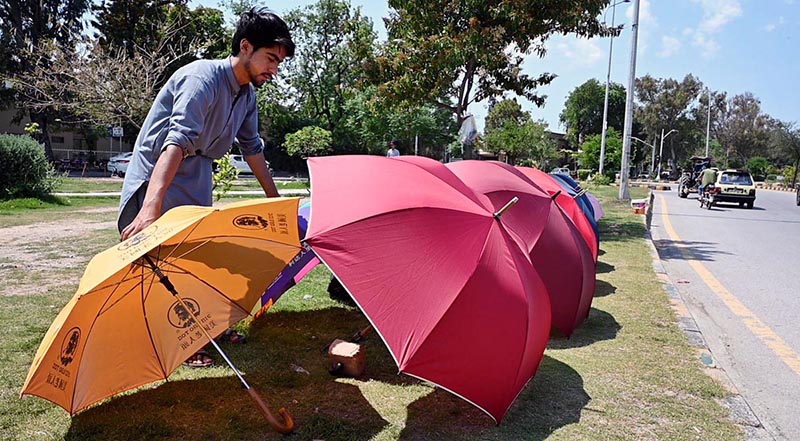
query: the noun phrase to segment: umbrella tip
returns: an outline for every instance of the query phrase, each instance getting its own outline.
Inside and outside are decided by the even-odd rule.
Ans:
[[[494,217],[499,220],[500,216],[502,216],[508,209],[519,201],[519,198],[515,195],[508,203],[499,210],[498,211],[494,213]]]

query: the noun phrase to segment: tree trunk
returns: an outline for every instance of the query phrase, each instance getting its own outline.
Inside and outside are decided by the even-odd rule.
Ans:
[[[44,146],[46,156],[49,162],[55,160],[50,140],[48,119],[46,114],[42,113],[35,113],[31,112],[30,117],[32,122],[38,123],[40,131],[37,136],[37,141]]]

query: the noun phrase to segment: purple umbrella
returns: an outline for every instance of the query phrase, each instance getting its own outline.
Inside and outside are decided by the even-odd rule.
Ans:
[[[320,261],[308,245],[303,242],[303,249],[284,269],[269,286],[262,295],[259,303],[253,309],[258,311],[253,315],[258,318],[267,311],[278,299],[282,295],[289,289],[294,286],[308,274]],[[310,215],[310,201],[298,207],[298,227],[301,241],[305,236]]]

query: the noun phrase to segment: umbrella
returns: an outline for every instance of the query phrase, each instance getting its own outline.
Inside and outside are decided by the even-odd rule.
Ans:
[[[262,295],[259,301],[254,308],[255,313],[253,317],[257,318],[264,314],[282,295],[306,276],[315,266],[319,264],[319,260],[307,244],[303,244],[302,250],[294,257],[269,286]],[[308,202],[299,207],[298,212],[298,228],[300,241],[305,237],[310,215],[310,203]]]
[[[305,241],[343,284],[388,347],[400,372],[430,381],[472,403],[499,422],[522,389],[533,376],[543,355],[550,329],[550,305],[544,285],[531,264],[520,237],[508,229],[503,220],[504,210],[515,210],[514,206],[495,211],[485,196],[474,193],[440,162],[420,157],[415,162],[371,156],[336,156],[308,159],[312,189],[312,216]]]
[[[257,403],[272,427],[285,434],[292,430],[292,419],[283,408],[279,411],[286,421],[279,421],[213,340],[232,324],[246,317],[265,287],[300,249],[297,230],[297,198],[275,198],[244,201],[219,208],[190,206],[176,207],[133,237],[96,255],[87,266],[76,293],[55,319],[38,349],[21,393],[39,396],[64,408],[72,415],[103,399],[154,381],[166,379],[183,361],[211,341]]]
[[[559,174],[550,174],[554,181],[558,183],[569,195],[573,197],[591,225],[599,243],[599,229],[593,207],[590,200],[586,195],[586,191],[582,189],[578,183],[571,178],[567,176]]]
[[[517,168],[531,180],[550,195],[555,197],[556,202],[564,211],[573,223],[578,229],[581,235],[591,250],[593,259],[596,263],[599,249],[598,235],[589,220],[586,218],[585,214],[573,197],[563,191],[565,190],[548,174],[535,168],[517,166]]]
[[[477,192],[486,195],[497,210],[512,196],[520,197],[519,207],[508,211],[504,220],[509,227],[525,239],[532,264],[547,287],[552,308],[552,325],[566,336],[570,336],[574,330],[587,317],[595,289],[595,267],[590,250],[569,218],[548,194],[513,166],[498,161],[477,161],[471,160],[446,164],[464,183]]]

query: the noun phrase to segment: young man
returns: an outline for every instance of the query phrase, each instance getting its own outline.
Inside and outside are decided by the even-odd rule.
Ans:
[[[171,208],[182,205],[212,205],[212,161],[225,155],[236,140],[267,197],[276,197],[278,193],[263,155],[264,146],[258,132],[258,116],[255,90],[277,75],[278,67],[285,58],[293,56],[295,47],[287,26],[281,18],[267,9],[253,9],[241,15],[232,42],[232,57],[220,60],[199,60],[179,69],[162,88],[152,106],[137,138],[122,190],[118,227],[123,241],[145,228]]]
[[[227,154],[236,141],[267,197],[277,197],[278,193],[263,155],[264,146],[258,132],[258,115],[255,90],[276,76],[281,61],[294,55],[295,47],[286,23],[269,9],[254,9],[242,14],[233,37],[230,57],[220,60],[198,60],[176,71],[161,90],[152,106],[137,138],[122,189],[118,225],[122,240],[126,240],[151,224],[169,209],[183,205],[212,206],[212,161]],[[192,367],[206,367],[214,363],[208,353],[201,350],[184,363]],[[232,343],[243,343],[245,338],[230,330],[223,336]]]

